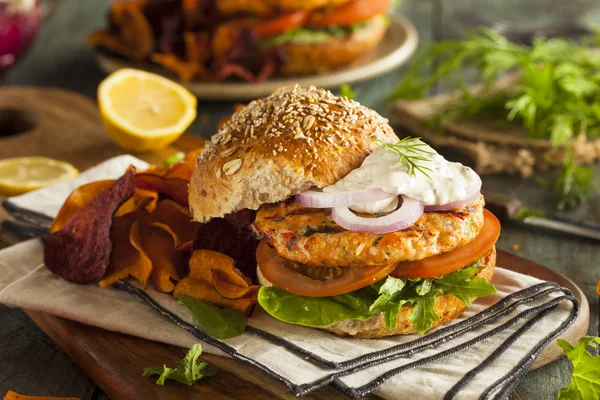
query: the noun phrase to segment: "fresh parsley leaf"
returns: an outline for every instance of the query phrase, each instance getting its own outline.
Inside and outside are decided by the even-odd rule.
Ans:
[[[569,386],[561,390],[558,395],[558,400],[596,400],[600,398],[600,355],[591,355],[587,348],[593,348],[597,354],[600,349],[600,337],[585,336],[579,340],[575,347],[564,339],[558,339],[557,344],[573,365],[573,372]]]
[[[358,91],[353,89],[350,85],[346,84],[341,84],[338,96],[341,97],[346,97],[351,100],[356,98]]]
[[[194,316],[198,326],[202,331],[215,338],[231,338],[242,334],[245,330],[248,319],[246,315],[238,311],[230,309],[222,309],[210,303],[196,299],[187,295],[183,295],[178,298],[180,304],[184,305]]]
[[[202,348],[200,344],[195,344],[190,349],[184,358],[179,362],[175,368],[170,368],[166,366],[154,368],[145,368],[143,374],[144,377],[159,375],[156,385],[164,385],[165,380],[173,380],[190,386],[200,379],[206,376],[213,376],[217,374],[217,370],[214,366],[209,366],[206,362],[202,362],[198,359],[202,352]]]
[[[165,160],[161,165],[163,167],[169,167],[176,163],[180,161],[185,157],[185,153],[181,152],[177,153],[171,157]]]

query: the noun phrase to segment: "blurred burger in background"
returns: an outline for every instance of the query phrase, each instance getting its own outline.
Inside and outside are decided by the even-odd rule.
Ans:
[[[114,2],[110,8],[108,29],[92,33],[89,44],[137,61],[151,60],[174,72],[183,80],[197,79],[214,81],[236,78],[251,82],[262,81],[275,74],[290,76],[320,73],[346,66],[375,48],[384,36],[387,28],[386,14],[391,8],[392,0],[138,0]]]

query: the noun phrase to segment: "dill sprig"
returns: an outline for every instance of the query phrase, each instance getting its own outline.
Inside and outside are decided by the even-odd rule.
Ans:
[[[467,86],[464,71],[475,70],[478,81],[485,83],[486,89],[481,96],[471,97],[466,93],[458,103],[450,106],[454,111],[446,114],[445,122],[477,115],[482,111],[482,106],[492,107],[508,121],[520,123],[533,138],[547,138],[556,146],[564,144],[583,131],[590,138],[600,137],[600,98],[596,95],[600,90],[600,54],[591,50],[600,40],[600,32],[593,40],[577,43],[560,38],[546,39],[535,39],[532,46],[514,44],[491,29],[479,28],[472,31],[462,40],[447,40],[433,43],[411,64],[399,85],[390,95],[390,99],[422,99],[435,83],[444,80],[456,83],[463,88]],[[517,72],[521,79],[502,93],[490,90],[497,79],[508,72]],[[423,76],[423,71],[434,65],[434,70],[427,76]]]
[[[600,52],[594,50],[600,43],[600,31],[579,43],[560,38],[545,39],[537,37],[531,46],[514,44],[501,35],[488,28],[473,29],[463,40],[447,40],[433,43],[412,62],[397,88],[392,92],[389,99],[419,99],[424,97],[432,86],[442,80],[457,84],[463,88],[463,95],[456,104],[452,104],[429,122],[430,127],[438,129],[454,121],[485,116],[494,118],[507,124],[517,124],[523,127],[530,137],[549,140],[553,146],[564,146],[581,134],[593,139],[600,138]],[[560,210],[574,207],[586,201],[594,192],[592,172],[590,168],[573,165],[571,146],[558,174],[553,181],[542,180],[542,186],[560,196],[556,207]],[[466,71],[474,71],[478,81],[486,85],[481,95],[473,96],[467,91]],[[491,90],[495,81],[501,76],[510,72],[517,73],[520,78],[515,84],[504,90]],[[427,75],[422,74],[431,68],[432,72]]]
[[[411,175],[416,176],[416,171],[421,173],[431,180],[431,178],[428,172],[432,172],[432,169],[426,166],[419,164],[419,162],[431,162],[428,158],[424,157],[424,154],[434,154],[434,152],[427,150],[428,145],[420,141],[420,137],[413,138],[409,136],[404,138],[397,142],[393,143],[388,143],[376,138],[375,142],[381,147],[389,149],[399,155],[401,164],[405,165]]]

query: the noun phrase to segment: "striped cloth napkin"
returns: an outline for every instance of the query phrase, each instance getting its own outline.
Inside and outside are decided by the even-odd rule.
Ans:
[[[550,282],[546,282],[499,267],[493,281],[498,293],[478,300],[460,318],[423,336],[417,335],[398,336],[382,339],[357,339],[340,337],[321,331],[283,323],[272,318],[257,306],[244,335],[224,340],[212,339],[194,326],[192,315],[171,296],[150,289],[144,291],[134,282],[119,282],[110,289],[73,284],[54,275],[43,265],[42,248],[38,240],[34,239],[0,251],[0,302],[11,306],[38,310],[99,327],[187,348],[201,341],[206,352],[228,356],[249,364],[285,383],[294,395],[303,395],[323,386],[331,385],[351,397],[356,398],[372,393],[391,399],[505,399],[543,350],[576,319],[580,305],[568,290]],[[116,178],[131,164],[143,170],[145,163],[130,156],[122,156],[110,160],[83,173],[72,181],[10,199],[3,204],[16,218],[40,225],[48,223],[74,188],[93,180]]]

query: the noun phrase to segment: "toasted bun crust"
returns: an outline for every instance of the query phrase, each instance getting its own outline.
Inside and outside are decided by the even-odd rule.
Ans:
[[[286,62],[279,67],[278,73],[285,76],[321,73],[349,65],[361,56],[367,54],[381,42],[387,29],[383,16],[374,18],[363,28],[341,38],[333,38],[325,42],[309,44],[287,43],[282,45],[281,49],[285,56]]]
[[[367,155],[375,149],[374,137],[390,142],[398,140],[387,120],[372,110],[344,97],[340,98],[325,90],[312,87],[306,89],[297,86],[278,90],[268,97],[253,101],[233,114],[207,145],[196,163],[189,189],[189,200],[194,219],[203,222],[243,209],[258,209],[262,204],[279,202],[312,187],[323,187],[334,183],[359,166]]]
[[[413,308],[412,306],[403,306],[399,312],[396,327],[392,330],[388,330],[385,324],[383,313],[379,313],[366,320],[347,320],[341,321],[329,327],[319,328],[341,336],[350,336],[362,338],[379,338],[393,335],[404,334],[412,334],[417,332],[409,318]],[[433,327],[444,324],[460,316],[467,308],[458,298],[453,295],[445,295],[437,297],[434,308],[435,312],[440,316],[440,320],[434,323]],[[483,278],[490,283],[495,271],[496,259],[496,249],[494,245],[485,255],[479,264],[487,266],[480,270],[475,276],[475,278]],[[263,286],[273,286],[264,277],[257,267],[259,283]]]
[[[328,7],[334,7],[350,1],[348,0],[220,0],[216,2],[218,10],[223,14],[229,15],[236,14],[250,14],[260,16],[264,16],[279,12],[285,12],[298,11],[302,10],[307,11]]]

